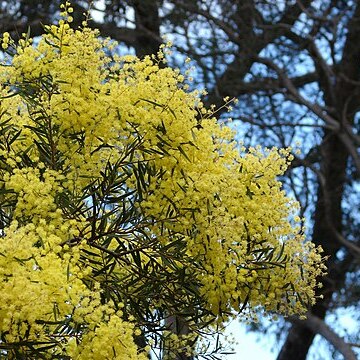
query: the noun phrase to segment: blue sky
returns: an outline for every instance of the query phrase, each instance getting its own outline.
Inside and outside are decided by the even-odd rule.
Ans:
[[[259,360],[276,360],[276,355],[271,352],[271,343],[264,338],[258,341],[257,340],[258,335],[254,333],[247,331],[244,325],[234,320],[227,328],[227,332],[232,334],[235,338],[238,344],[235,347],[235,353],[232,355],[223,356],[225,360],[230,360],[254,359]]]

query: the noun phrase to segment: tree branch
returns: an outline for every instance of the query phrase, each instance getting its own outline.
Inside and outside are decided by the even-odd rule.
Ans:
[[[289,77],[286,74],[284,70],[274,63],[271,59],[257,56],[256,59],[259,63],[266,65],[277,73],[279,77],[283,84],[292,96],[295,101],[300,104],[305,106],[315,114],[326,123],[327,123],[328,127],[334,131],[338,131],[340,129],[340,125],[338,121],[328,114],[319,104],[313,103],[306,99],[301,95],[296,87]]]
[[[293,323],[305,326],[315,333],[319,334],[323,337],[330,343],[343,355],[345,360],[358,360],[356,355],[351,348],[350,344],[346,343],[342,337],[341,337],[333,330],[321,319],[313,314],[309,313],[305,320],[300,320],[296,317],[291,317],[290,320]]]

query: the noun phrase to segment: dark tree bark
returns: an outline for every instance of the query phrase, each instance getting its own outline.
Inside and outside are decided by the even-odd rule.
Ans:
[[[150,0],[132,0],[132,4],[135,12],[136,36],[136,40],[134,44],[137,56],[142,57],[146,55],[152,54],[156,54],[162,42],[160,35],[160,30],[159,7],[158,1]]]

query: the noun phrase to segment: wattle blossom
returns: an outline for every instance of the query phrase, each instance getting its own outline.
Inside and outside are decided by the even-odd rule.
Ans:
[[[195,351],[188,343],[207,327],[222,323],[235,314],[255,320],[259,313],[302,314],[314,303],[317,280],[324,272],[320,251],[304,239],[300,221],[296,216],[298,205],[286,196],[277,177],[283,174],[292,158],[288,150],[252,148],[240,148],[234,140],[234,133],[215,119],[213,111],[204,109],[197,92],[188,92],[185,78],[179,71],[163,66],[163,55],[141,58],[114,55],[115,42],[100,39],[98,32],[85,26],[75,30],[70,27],[72,9],[66,4],[59,25],[45,26],[45,33],[34,47],[27,36],[16,45],[5,32],[1,45],[12,57],[1,67],[0,134],[0,196],[2,235],[0,242],[0,347],[9,354],[36,358],[36,351],[48,356],[67,356],[73,359],[145,359],[149,347],[139,346],[141,337],[149,344],[157,336],[168,337],[167,343],[177,335],[165,331],[163,323],[169,313],[187,322],[189,332],[170,344]]]

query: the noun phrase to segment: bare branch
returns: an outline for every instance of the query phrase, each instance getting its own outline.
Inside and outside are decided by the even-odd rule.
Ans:
[[[349,154],[352,158],[355,166],[357,170],[358,174],[360,174],[360,155],[357,147],[356,147],[348,134],[342,131],[338,135],[342,142],[346,148]]]
[[[345,342],[343,338],[341,337],[333,330],[320,318],[308,312],[306,320],[300,320],[295,317],[291,317],[290,320],[293,323],[302,325],[308,328],[315,333],[319,334],[323,337],[329,342],[343,355],[345,360],[358,360],[356,355],[351,348],[351,345]]]
[[[261,79],[257,79],[252,81],[242,81],[234,78],[230,85],[230,83],[227,85],[232,86],[239,96],[245,94],[267,91],[274,93],[283,92],[284,86],[283,82],[277,78],[271,77],[262,77]],[[295,87],[301,87],[307,84],[312,83],[318,80],[318,76],[317,72],[311,72],[306,74],[289,78]]]
[[[271,59],[257,56],[256,59],[258,62],[266,65],[277,73],[280,79],[295,101],[300,104],[305,106],[315,114],[326,123],[327,123],[328,127],[334,131],[338,131],[340,129],[340,125],[338,121],[328,114],[319,104],[313,103],[306,99],[301,95],[296,87],[289,77],[286,74],[284,70],[274,63]]]
[[[191,12],[191,13],[200,15],[206,19],[207,20],[212,22],[220,28],[229,38],[233,43],[238,44],[239,44],[239,38],[236,34],[236,29],[232,28],[229,24],[219,18],[214,16],[208,11],[204,10],[193,3],[176,0],[172,2],[178,7],[182,8]]]

